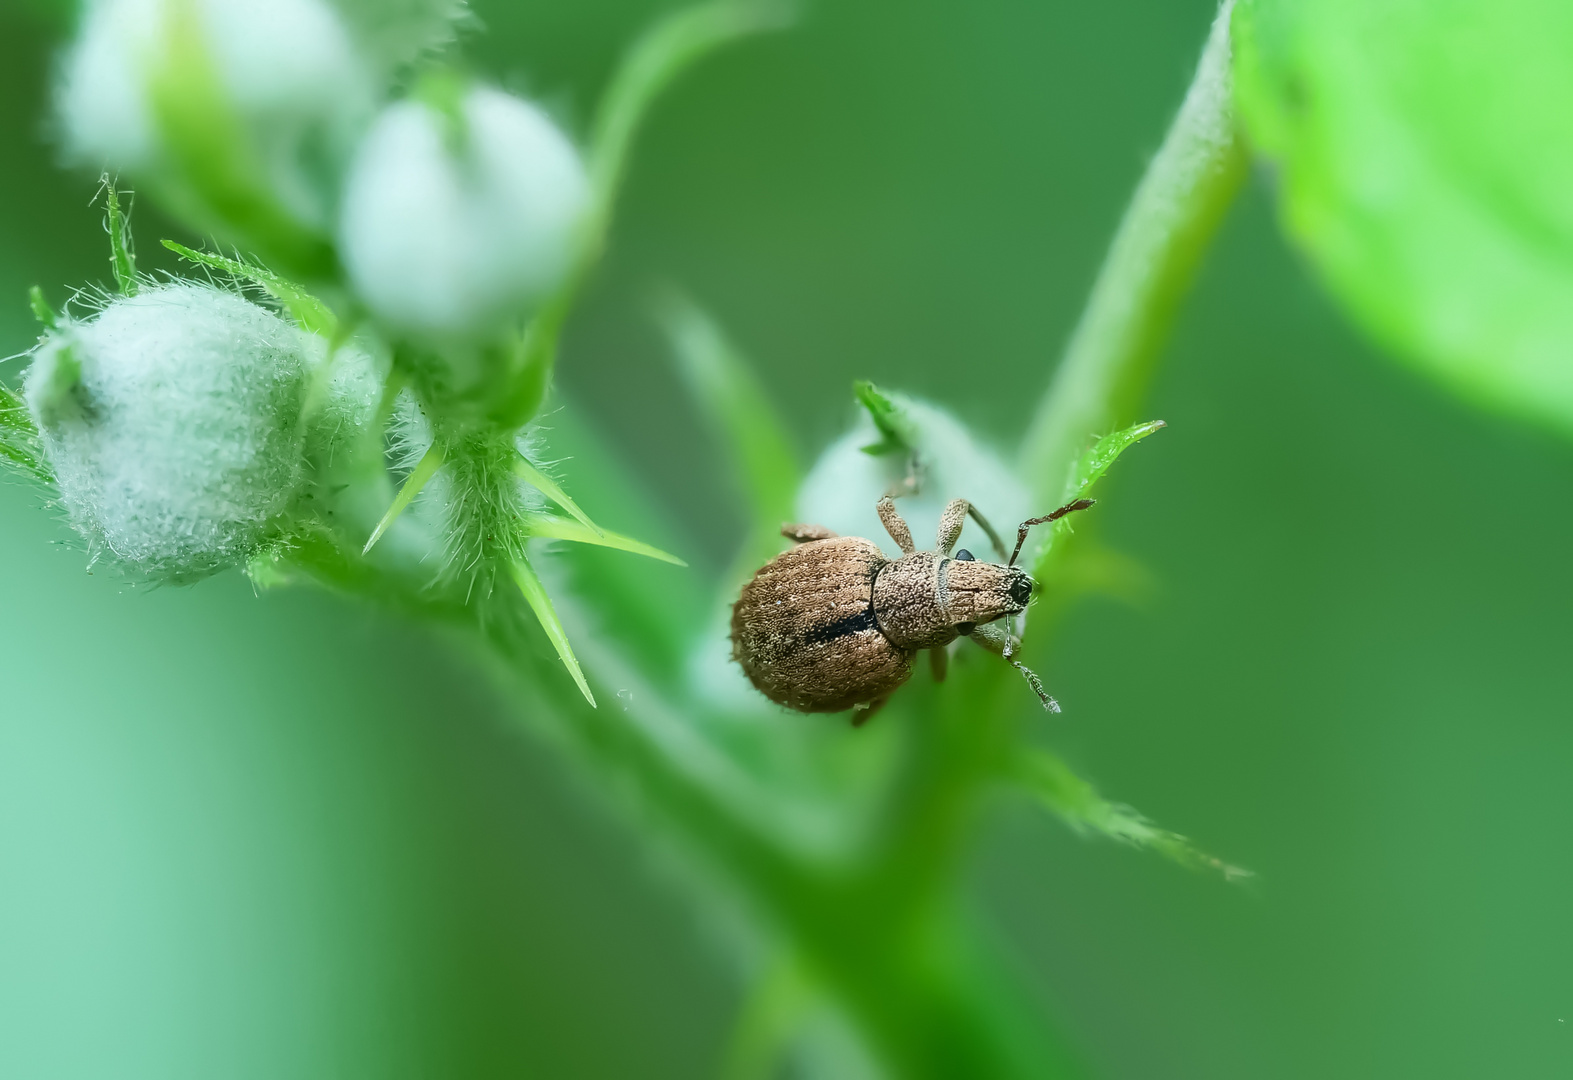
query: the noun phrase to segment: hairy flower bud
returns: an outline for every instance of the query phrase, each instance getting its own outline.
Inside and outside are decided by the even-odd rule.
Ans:
[[[449,44],[453,39],[456,25],[465,17],[467,10],[466,0],[333,0],[334,5],[342,15],[368,59],[386,70],[400,67]]]
[[[137,296],[114,300],[89,321],[63,323],[39,348],[26,378],[25,395],[59,485],[60,499],[80,533],[148,576],[168,580],[190,579],[239,562],[255,551],[303,484],[303,437],[301,415],[308,372],[323,354],[324,342],[236,295],[208,286],[182,283],[144,288]]]
[[[97,0],[87,7],[79,36],[64,58],[56,102],[70,153],[85,162],[155,179],[178,198],[195,199],[212,215],[255,203],[258,194],[236,192],[235,184],[255,185],[297,222],[320,231],[330,227],[343,166],[372,111],[374,92],[368,68],[336,11],[321,0]]]
[[[560,284],[571,265],[579,229],[590,201],[588,180],[576,150],[566,136],[536,106],[494,89],[476,88],[466,91],[449,114],[418,99],[387,107],[363,141],[348,179],[342,205],[340,247],[345,266],[362,299],[384,324],[405,335],[429,339],[484,339],[529,310]]]
[[[966,498],[1008,535],[1019,521],[1050,508],[1035,508],[1028,490],[998,455],[982,444],[955,416],[926,403],[892,395],[910,430],[915,453],[898,450],[871,455],[862,448],[880,443],[881,434],[867,413],[861,413],[852,430],[825,450],[808,475],[798,495],[798,520],[824,525],[841,534],[867,537],[890,546],[874,506],[881,496],[915,481],[918,490],[900,497],[897,503],[920,548],[932,546],[942,508],[952,498]],[[982,537],[969,532],[965,545],[981,558],[995,558]]]

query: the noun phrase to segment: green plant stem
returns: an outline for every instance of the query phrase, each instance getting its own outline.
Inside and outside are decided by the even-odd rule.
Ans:
[[[693,877],[701,895],[707,883],[737,901],[767,938],[782,941],[816,985],[841,1006],[894,1077],[1000,1078],[1064,1074],[1050,1038],[1013,1018],[1029,1012],[1026,993],[988,966],[957,905],[960,862],[992,784],[1005,772],[1025,715],[1017,674],[986,656],[967,657],[943,686],[912,684],[880,722],[901,725],[906,761],[873,841],[852,868],[819,865],[778,840],[768,819],[774,808],[719,746],[595,634],[583,635],[587,679],[626,696],[627,708],[590,709],[515,616],[502,611],[481,621],[513,685],[520,715],[595,778],[597,788],[623,797],[634,820],[657,820],[704,869]],[[1092,434],[1109,431],[1135,408],[1177,304],[1244,173],[1229,107],[1227,2],[1218,17],[1185,103],[1132,200],[1067,353],[1045,397],[1023,452],[1028,473],[1046,499],[1058,495],[1072,464]],[[372,596],[388,587],[358,580],[366,565],[326,551],[317,572]],[[456,606],[446,621],[474,626],[473,615]],[[410,607],[423,603],[405,589]]]
[[[1229,23],[1234,0],[1225,0],[1215,19],[1194,78],[1180,110],[1130,202],[1061,363],[1030,424],[1020,457],[1022,472],[1048,501],[1058,495],[1071,465],[1092,438],[1133,422],[1179,302],[1195,277],[1200,262],[1247,172],[1247,159],[1236,130],[1232,101]]]

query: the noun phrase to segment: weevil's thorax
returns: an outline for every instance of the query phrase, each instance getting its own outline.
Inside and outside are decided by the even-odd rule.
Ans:
[[[945,558],[934,552],[915,552],[883,567],[875,580],[873,596],[874,612],[881,631],[894,643],[909,650],[947,645],[969,626],[983,624],[1024,610],[1031,597],[1032,581],[1022,570],[997,564]]]

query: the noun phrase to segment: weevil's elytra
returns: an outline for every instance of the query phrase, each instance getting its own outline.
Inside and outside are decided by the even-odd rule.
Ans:
[[[945,646],[964,635],[1007,660],[1027,677],[1047,708],[1058,710],[1035,676],[1012,658],[1020,642],[995,622],[1025,610],[1032,596],[1033,579],[1014,565],[1029,527],[1091,506],[1083,499],[1020,525],[1015,551],[1004,565],[979,561],[966,548],[949,555],[970,513],[1004,555],[1002,545],[984,519],[964,500],[953,500],[942,514],[935,551],[916,551],[907,525],[888,496],[877,505],[882,521],[904,554],[891,561],[868,539],[839,536],[818,525],[783,525],[783,534],[800,544],[769,561],[743,589],[732,615],[733,653],[755,687],[776,703],[804,712],[831,712],[860,708],[855,724],[864,721],[910,677],[914,658],[921,649],[933,649],[935,678],[943,678]]]
[[[888,561],[876,545],[860,538],[838,537],[810,540],[774,558],[747,584],[734,608],[732,630],[735,654],[756,687],[774,701],[803,712],[839,712],[894,690],[910,676],[913,651],[896,646],[880,631],[873,604],[875,579]]]

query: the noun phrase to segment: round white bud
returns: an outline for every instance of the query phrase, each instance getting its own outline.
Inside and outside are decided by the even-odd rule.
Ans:
[[[451,116],[417,99],[385,108],[359,148],[342,199],[340,251],[351,281],[370,310],[389,328],[409,336],[430,339],[484,339],[527,312],[559,285],[569,270],[591,195],[587,175],[573,144],[537,106],[492,88],[475,88],[466,92]]]
[[[25,394],[72,522],[88,539],[148,576],[170,580],[190,579],[239,562],[254,552],[302,486],[304,468],[301,417],[307,374],[324,353],[324,343],[257,305],[214,287],[182,283],[146,288],[134,297],[114,300],[89,321],[65,323],[40,346],[26,375]]]
[[[196,93],[210,71],[223,98],[208,103],[219,117],[232,110],[269,191],[297,220],[321,230],[331,226],[342,169],[373,110],[373,89],[369,73],[336,11],[321,0],[96,0],[86,10],[79,35],[63,59],[56,103],[69,153],[83,162],[179,183],[181,177],[164,175],[172,167],[168,139],[178,136],[161,129],[155,94],[161,84],[170,93]],[[207,55],[191,55],[185,45],[187,29],[194,29]],[[187,156],[202,153],[204,147],[184,147]]]
[[[984,445],[952,414],[921,401],[901,397],[894,400],[905,411],[918,440],[916,470],[918,492],[898,498],[897,507],[907,521],[918,549],[932,548],[943,507],[953,498],[966,498],[1011,542],[1018,522],[1044,510],[1034,508],[1029,490],[1001,457]],[[861,449],[882,440],[868,414],[862,410],[853,429],[826,449],[810,471],[797,497],[797,512],[799,521],[823,525],[841,534],[868,537],[895,555],[894,546],[879,520],[875,506],[882,495],[902,486],[914,472],[909,456],[898,452],[873,456]],[[974,524],[969,523],[964,544],[980,559],[1000,559]]]

